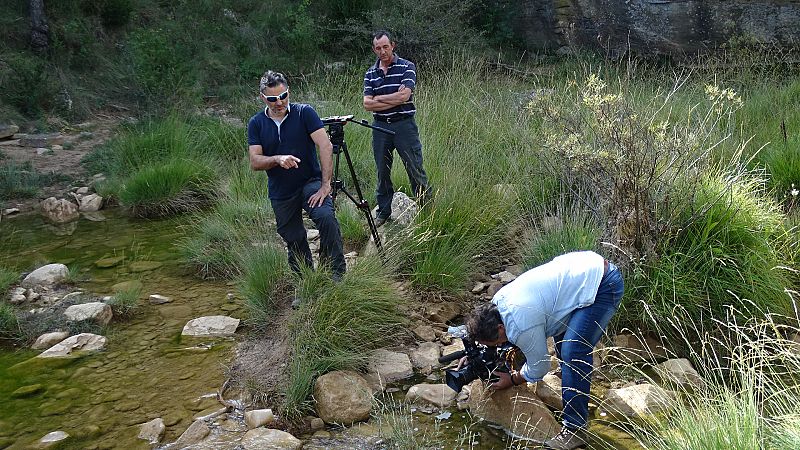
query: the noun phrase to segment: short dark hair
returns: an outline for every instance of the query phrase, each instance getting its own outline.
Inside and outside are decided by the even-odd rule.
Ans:
[[[372,35],[372,42],[384,36],[385,36],[389,39],[390,43],[394,43],[395,42],[393,37],[388,31],[384,30],[376,30]]]
[[[271,88],[280,85],[289,86],[285,77],[282,73],[271,71],[273,70],[267,70],[262,76],[260,80],[259,87],[259,92],[263,92],[266,88],[270,87]]]
[[[498,325],[503,324],[499,311],[494,303],[489,302],[480,305],[475,308],[473,312],[466,321],[466,325],[468,333],[471,339],[478,341],[496,341],[499,337]]]

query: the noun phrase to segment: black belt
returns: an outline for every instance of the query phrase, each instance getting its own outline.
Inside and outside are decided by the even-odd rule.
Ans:
[[[409,115],[403,114],[405,115],[394,116],[390,116],[386,117],[382,116],[374,116],[375,120],[378,121],[388,123],[393,123],[409,119],[413,117],[413,115],[407,114]]]

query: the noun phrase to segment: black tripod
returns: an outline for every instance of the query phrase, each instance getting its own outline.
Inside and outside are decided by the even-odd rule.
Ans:
[[[394,135],[394,131],[388,130],[368,124],[366,120],[354,120],[352,115],[345,116],[333,116],[322,119],[323,124],[328,126],[328,131],[333,147],[333,154],[335,155],[334,172],[332,183],[332,192],[331,196],[335,206],[338,191],[342,191],[365,215],[373,238],[380,255],[384,255],[379,234],[370,210],[369,204],[364,198],[347,147],[344,137],[344,125],[348,122],[352,122],[387,134]],[[352,195],[346,188],[343,180],[339,178],[339,170],[340,154],[344,154],[356,192],[357,198]]]

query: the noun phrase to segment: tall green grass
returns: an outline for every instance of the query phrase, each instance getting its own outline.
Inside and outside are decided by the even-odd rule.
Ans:
[[[108,304],[111,306],[114,317],[125,319],[131,318],[139,308],[142,291],[141,285],[128,289],[115,292]]]
[[[239,279],[239,290],[243,297],[249,315],[248,322],[257,332],[266,332],[274,323],[274,315],[279,309],[277,303],[286,301],[290,294],[290,272],[285,251],[270,243],[240,250],[241,266],[242,274]]]
[[[122,205],[130,208],[135,215],[142,217],[162,217],[199,209],[210,203],[214,198],[215,191],[218,181],[218,176],[213,169],[204,163],[185,159],[177,159],[141,168],[123,181],[119,194],[119,200]]]
[[[330,280],[330,275],[322,271],[304,273],[298,284],[298,295],[302,296],[304,302],[289,323],[293,345],[292,355],[282,411],[287,418],[296,419],[308,413],[312,407],[309,398],[313,388],[313,381],[317,376],[334,370],[363,368],[368,360],[370,351],[395,341],[404,321],[396,309],[401,299],[378,259],[363,259],[351,267],[340,282],[335,283]]]
[[[11,161],[5,161],[0,166],[0,199],[27,198],[35,197],[42,187],[57,181],[63,181],[68,179],[68,177],[56,174],[43,174],[36,171],[30,162],[26,162],[21,164]]]
[[[3,300],[0,300],[0,340],[8,339],[11,340],[16,340],[20,338],[22,334],[19,324],[19,321],[14,310],[14,308]]]
[[[0,296],[4,295],[11,285],[15,283],[19,280],[19,276],[16,271],[13,270],[4,266],[0,265]]]

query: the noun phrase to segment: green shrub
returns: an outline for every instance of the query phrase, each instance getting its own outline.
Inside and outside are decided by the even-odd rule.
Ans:
[[[4,295],[9,288],[19,280],[19,274],[15,271],[0,265],[0,299]]]
[[[313,380],[318,376],[333,370],[354,369],[364,368],[372,350],[396,341],[403,320],[395,308],[401,300],[378,259],[362,259],[351,267],[339,283],[330,282],[330,274],[323,271],[305,273],[298,284],[298,295],[302,296],[303,302],[299,310],[291,318],[290,327],[293,350],[284,402],[280,409],[289,420],[297,419],[308,413],[314,406],[308,401],[313,387]]]
[[[194,84],[194,73],[190,64],[187,49],[170,36],[169,30],[157,29],[140,29],[130,34],[129,41],[137,80],[148,97],[159,103],[167,103],[171,100],[180,98],[182,94],[189,96]]]
[[[28,117],[36,117],[49,110],[55,105],[58,98],[59,88],[52,69],[45,60],[33,54],[21,51],[13,53],[3,53],[4,64],[0,66],[0,89],[3,93],[2,102],[10,105]]]
[[[0,301],[0,340],[7,339],[15,340],[21,338],[21,332],[18,319],[12,306],[8,304],[4,301]]]
[[[228,222],[215,213],[199,219],[185,240],[181,241],[179,247],[187,263],[196,270],[198,275],[203,279],[226,278],[233,278],[240,273],[240,264],[239,253],[242,243],[239,238],[240,230],[235,228]]]
[[[572,251],[587,250],[597,251],[598,243],[602,230],[590,220],[581,215],[565,215],[560,217],[545,217],[537,227],[521,250],[523,265],[526,270],[550,261],[555,257]]]
[[[136,172],[124,181],[119,192],[119,199],[122,205],[131,208],[133,214],[142,217],[161,217],[196,210],[208,205],[212,200],[217,182],[217,176],[213,169],[202,163],[184,159],[178,159],[143,168]]]
[[[336,216],[340,226],[341,234],[345,247],[352,248],[357,248],[365,244],[370,239],[370,232],[366,223],[363,213],[354,206],[348,200],[340,203],[337,208],[336,212]]]
[[[142,292],[142,286],[137,286],[126,290],[122,290],[115,292],[111,299],[108,303],[111,307],[115,317],[126,319],[132,317],[140,306],[139,302]]]
[[[268,243],[263,245],[244,249],[240,257],[242,274],[239,280],[239,289],[244,299],[249,315],[248,323],[256,330],[260,332],[267,331],[273,322],[277,302],[284,301],[288,295],[289,269],[286,254],[274,245]]]

